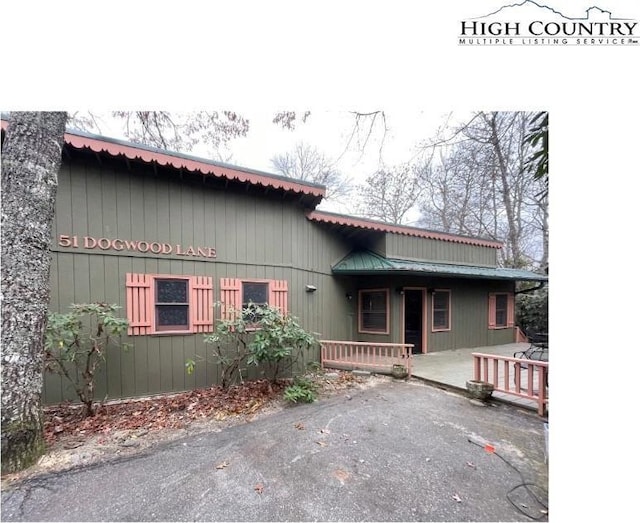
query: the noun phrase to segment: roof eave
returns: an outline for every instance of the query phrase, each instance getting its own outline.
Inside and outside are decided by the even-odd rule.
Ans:
[[[482,238],[476,238],[413,227],[382,222],[360,217],[338,214],[325,211],[316,210],[307,211],[307,219],[320,223],[324,223],[336,226],[348,227],[353,229],[368,230],[377,232],[398,234],[422,238],[430,239],[497,249],[501,249],[504,245],[499,242]]]
[[[436,272],[405,269],[380,269],[354,270],[332,269],[332,273],[338,275],[368,276],[377,275],[405,275],[424,276],[443,277],[469,279],[495,280],[514,281],[535,281],[544,282],[548,281],[548,277],[542,276],[538,277],[520,276],[490,275],[469,275],[446,272]]]
[[[82,132],[66,131],[64,137],[66,146],[78,150],[88,149],[97,154],[106,155],[113,157],[123,157],[129,160],[137,160],[144,163],[170,167],[174,169],[200,173],[204,176],[211,176],[267,188],[277,189],[307,197],[309,197],[311,206],[315,208],[326,194],[326,188],[321,185],[308,183],[290,178],[264,173],[257,171],[219,163],[196,157],[158,149]],[[0,124],[4,132],[7,128],[10,122],[2,117]]]

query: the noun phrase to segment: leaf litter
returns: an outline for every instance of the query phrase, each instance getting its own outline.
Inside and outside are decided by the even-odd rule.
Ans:
[[[257,417],[281,410],[289,405],[282,398],[282,391],[291,381],[283,380],[274,384],[266,380],[248,381],[225,389],[215,386],[179,393],[112,402],[98,406],[93,417],[83,418],[81,405],[68,402],[46,407],[44,411],[44,431],[47,451],[37,464],[22,472],[1,476],[3,485],[48,472],[65,470],[118,456],[134,453],[157,443],[174,440],[185,435],[211,431],[219,431],[230,426],[251,421]],[[364,380],[348,371],[338,371],[339,378],[330,380],[319,377],[319,397],[327,397],[354,388],[369,388],[387,380],[380,376],[373,379]]]

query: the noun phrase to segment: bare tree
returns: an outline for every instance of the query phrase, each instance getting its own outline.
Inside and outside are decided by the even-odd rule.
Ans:
[[[333,163],[315,148],[299,141],[291,152],[272,157],[271,162],[275,171],[281,175],[305,181],[321,184],[327,187],[327,199],[338,200],[348,195],[351,191],[351,181],[334,168]]]
[[[294,111],[281,111],[276,113],[272,121],[275,124],[280,125],[283,129],[294,130],[298,122],[306,123],[306,121],[312,112],[306,111],[301,114]]]
[[[249,129],[249,121],[237,113],[230,111],[204,111],[188,113],[173,113],[165,111],[114,111],[111,116],[122,121],[126,137],[134,142],[163,149],[184,152],[191,151],[197,144],[208,145],[213,156],[223,156],[221,149],[232,139],[245,136]],[[100,132],[100,116],[90,112],[86,113],[77,112],[71,115],[69,122],[70,126],[92,132]]]
[[[59,170],[67,115],[61,112],[43,113],[24,113],[16,112],[11,114],[2,153],[2,214],[1,267],[2,323],[1,344],[2,366],[2,404],[1,427],[2,473],[14,472],[30,466],[45,450],[41,401],[44,346],[43,342],[49,296],[50,257],[49,253]]]
[[[497,233],[491,226],[491,217],[490,198],[486,195],[492,188],[481,183],[481,175],[477,167],[483,152],[466,143],[455,147],[448,153],[441,149],[439,153],[439,161],[433,168],[429,177],[425,180],[426,188],[423,198],[420,203],[420,211],[422,215],[420,222],[424,226],[448,232],[472,235],[482,235],[493,236]]]
[[[366,179],[365,183],[361,184],[358,189],[361,202],[358,213],[371,218],[395,224],[405,224],[409,212],[414,206],[425,190],[425,180],[428,176],[430,169],[429,163],[419,166],[404,165],[396,167],[380,169]]]
[[[547,206],[546,197],[540,198],[544,181],[535,179],[524,167],[532,151],[526,137],[529,114],[521,112],[479,112],[454,132],[455,142],[433,142],[440,151],[440,160],[427,181],[428,190],[421,204],[422,224],[458,233],[485,236],[504,242],[505,248],[501,253],[503,265],[511,266],[546,264],[548,248]],[[540,249],[540,237],[544,240]]]

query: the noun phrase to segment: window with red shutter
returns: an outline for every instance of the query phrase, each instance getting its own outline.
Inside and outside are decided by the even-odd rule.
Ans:
[[[489,293],[489,318],[488,323],[490,329],[497,329],[513,327],[514,325],[515,307],[515,301],[513,293]]]
[[[220,282],[222,309],[222,320],[233,320],[243,310],[250,309],[254,306],[267,305],[277,308],[284,316],[288,311],[288,284],[286,280],[262,280],[252,279],[222,278]]]
[[[126,277],[127,313],[129,324],[128,334],[132,336],[158,334],[188,334],[213,331],[213,286],[211,277],[128,273]]]

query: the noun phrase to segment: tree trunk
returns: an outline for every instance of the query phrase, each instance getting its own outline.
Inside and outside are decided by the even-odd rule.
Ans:
[[[519,268],[521,260],[519,226],[515,217],[515,210],[511,195],[512,189],[510,185],[507,163],[502,147],[499,136],[497,122],[498,113],[492,113],[488,116],[483,114],[491,132],[490,139],[497,161],[498,172],[500,176],[501,187],[500,191],[507,219],[508,227],[507,238],[510,251],[510,266]]]
[[[547,271],[549,260],[549,240],[548,217],[548,203],[547,198],[548,197],[544,196],[540,204],[542,211],[542,226],[541,226],[543,238],[543,250],[542,259],[540,263],[540,268]]]
[[[61,112],[12,113],[2,150],[2,226],[1,257],[2,331],[1,335],[2,379],[1,451],[2,473],[14,472],[26,468],[36,461],[44,451],[43,425],[41,400],[43,365],[43,336],[49,302],[50,244],[58,177],[67,115]]]

